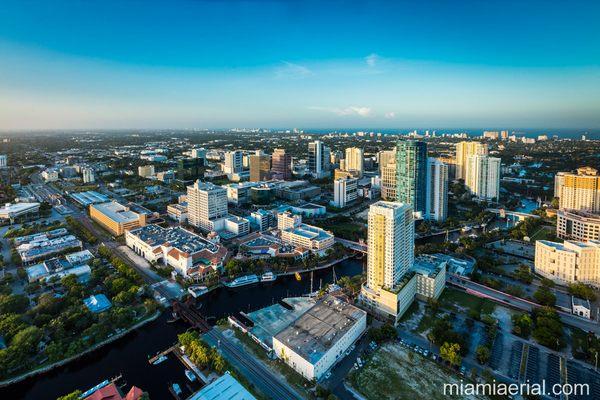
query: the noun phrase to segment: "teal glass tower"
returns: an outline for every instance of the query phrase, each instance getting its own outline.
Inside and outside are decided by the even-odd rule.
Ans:
[[[397,143],[396,159],[397,201],[402,203],[411,205],[416,212],[425,213],[426,205],[426,199],[427,159],[427,145],[425,142],[413,140],[402,140]]]

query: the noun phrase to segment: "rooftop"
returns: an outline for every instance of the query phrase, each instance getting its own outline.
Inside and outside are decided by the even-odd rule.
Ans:
[[[219,400],[223,399],[230,400],[256,400],[254,396],[249,392],[233,377],[227,371],[226,373],[194,394],[189,397],[188,400]]]
[[[99,313],[108,309],[112,306],[110,300],[103,294],[96,294],[98,295],[93,295],[85,299],[84,300],[84,304],[91,312],[95,313]]]
[[[207,249],[212,252],[218,252],[219,246],[196,234],[180,227],[170,228],[163,228],[158,225],[151,224],[128,232],[136,236],[149,245],[155,247],[155,246],[168,245],[186,253],[191,254]]]
[[[129,207],[124,206],[115,201],[112,202],[96,204],[91,206],[112,220],[119,223],[123,223],[132,222],[138,220],[139,216],[136,212],[132,211]]]
[[[104,203],[109,201],[108,197],[95,191],[84,191],[86,192],[72,193],[69,195],[76,201],[85,207],[86,207],[92,204],[100,203]]]
[[[366,312],[348,303],[342,301],[332,296],[328,296],[318,302],[290,325],[274,337],[280,342],[291,349],[303,358],[313,364],[319,361],[323,355],[337,343],[358,321],[366,316]]]

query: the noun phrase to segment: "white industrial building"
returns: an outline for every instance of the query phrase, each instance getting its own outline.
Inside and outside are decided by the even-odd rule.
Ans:
[[[315,305],[309,309],[287,327],[273,337],[273,348],[275,355],[308,380],[318,380],[340,360],[344,357],[344,353],[365,332],[367,316],[366,312],[352,305],[332,296],[328,296],[321,300],[317,301]]]

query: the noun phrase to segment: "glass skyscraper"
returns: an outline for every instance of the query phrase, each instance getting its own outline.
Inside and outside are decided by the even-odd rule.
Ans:
[[[415,211],[424,214],[426,210],[427,176],[427,146],[425,142],[410,140],[403,140],[397,142],[396,155],[397,183],[396,198],[398,202],[411,205]]]

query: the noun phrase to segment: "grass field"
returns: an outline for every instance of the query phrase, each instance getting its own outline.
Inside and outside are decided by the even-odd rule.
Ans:
[[[495,305],[493,301],[472,295],[460,290],[450,288],[446,288],[438,300],[443,308],[455,311],[468,310],[472,313],[476,313],[479,315],[490,314],[494,313]]]
[[[432,361],[413,353],[409,356],[408,350],[396,343],[392,343],[381,346],[362,369],[352,372],[349,378],[352,386],[368,400],[424,399],[433,400],[441,400],[450,397],[443,394],[443,384],[459,383],[459,377],[455,374]],[[487,399],[487,397],[464,396],[463,399]]]

